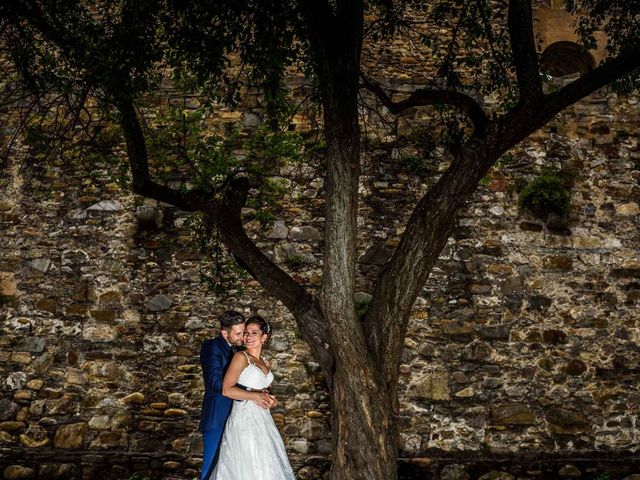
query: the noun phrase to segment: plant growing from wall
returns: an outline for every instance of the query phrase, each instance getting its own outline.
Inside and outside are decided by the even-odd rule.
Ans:
[[[303,256],[297,253],[292,253],[294,254],[287,255],[285,259],[285,263],[290,269],[294,270],[298,269],[304,265],[304,260]]]
[[[555,214],[565,218],[568,214],[570,205],[571,193],[568,183],[567,176],[556,170],[545,170],[542,174],[533,179],[522,188],[519,193],[519,205],[521,209],[529,212],[538,218],[546,220],[550,214]]]

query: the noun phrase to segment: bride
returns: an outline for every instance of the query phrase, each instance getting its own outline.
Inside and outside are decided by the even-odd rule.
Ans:
[[[268,322],[256,314],[245,322],[244,339],[246,350],[235,353],[224,377],[222,391],[223,395],[236,400],[229,415],[221,442],[218,462],[209,480],[292,480],[296,479],[288,459],[282,439],[268,409],[261,407],[266,403],[273,406],[276,399],[264,391],[272,382],[274,377],[267,364],[260,356],[263,345],[268,339],[271,333],[271,328]]]

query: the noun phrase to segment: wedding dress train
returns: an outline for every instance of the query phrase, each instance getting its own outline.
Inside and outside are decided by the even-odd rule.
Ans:
[[[235,401],[226,424],[220,447],[219,460],[209,480],[297,480],[288,459],[282,439],[269,410],[261,407],[251,401]],[[266,374],[247,357],[249,364],[241,373],[238,380],[239,384],[254,390],[261,390],[269,387],[273,380],[273,375],[271,371]]]

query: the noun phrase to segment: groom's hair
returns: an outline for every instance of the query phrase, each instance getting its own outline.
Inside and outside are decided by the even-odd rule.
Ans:
[[[232,310],[228,310],[223,313],[220,319],[220,325],[221,329],[228,330],[235,325],[245,323],[245,317],[239,312]]]

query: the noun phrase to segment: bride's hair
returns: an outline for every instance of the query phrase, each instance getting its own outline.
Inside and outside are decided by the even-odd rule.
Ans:
[[[265,334],[271,336],[272,330],[270,323],[258,314],[254,314],[246,320],[245,325],[246,326],[250,324],[254,324],[258,325],[261,331]]]

